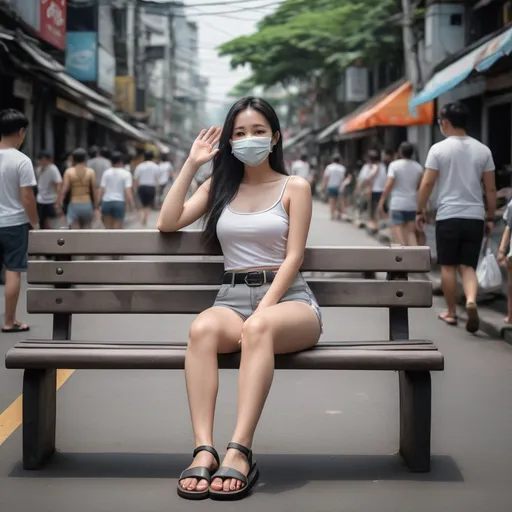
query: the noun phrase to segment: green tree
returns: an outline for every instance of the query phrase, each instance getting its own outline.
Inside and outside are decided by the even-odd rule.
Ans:
[[[396,0],[286,0],[273,14],[264,18],[258,26],[258,31],[252,35],[240,37],[226,43],[220,47],[220,56],[231,56],[231,66],[235,68],[249,64],[253,70],[252,83],[268,87],[280,83],[284,85],[300,80],[308,80],[322,75],[324,83],[339,83],[339,76],[342,69],[358,58],[367,66],[380,61],[402,60],[401,29],[398,24],[389,21],[400,12]]]

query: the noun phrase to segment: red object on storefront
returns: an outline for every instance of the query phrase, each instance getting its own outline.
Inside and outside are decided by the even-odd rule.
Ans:
[[[41,38],[56,47],[62,50],[66,50],[66,14],[67,0],[40,0],[40,27],[39,34]]]

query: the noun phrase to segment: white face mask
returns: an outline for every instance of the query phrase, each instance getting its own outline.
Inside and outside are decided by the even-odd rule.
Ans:
[[[272,151],[272,137],[248,137],[243,139],[232,141],[232,153],[237,159],[251,167],[257,166],[264,162],[268,156]]]

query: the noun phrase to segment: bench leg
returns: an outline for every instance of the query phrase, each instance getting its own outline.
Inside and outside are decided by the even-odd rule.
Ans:
[[[415,372],[399,371],[400,399],[400,453],[410,470],[414,472],[430,472],[430,461],[431,455],[430,451],[431,435],[431,384],[430,371]]]
[[[25,370],[23,381],[23,468],[29,470],[38,469],[44,466],[55,450],[56,406],[56,370],[36,369],[38,370]]]

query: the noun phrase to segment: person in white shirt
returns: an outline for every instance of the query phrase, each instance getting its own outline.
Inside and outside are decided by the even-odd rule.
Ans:
[[[154,155],[152,150],[146,150],[144,154],[144,162],[140,163],[135,169],[134,174],[135,183],[142,208],[141,209],[141,225],[146,227],[150,209],[155,203],[156,194],[159,184],[160,170],[158,165],[153,161]]]
[[[305,154],[303,154],[300,159],[293,162],[291,166],[291,175],[295,175],[300,176],[305,179],[309,181],[310,179],[310,166],[308,162],[308,156]]]
[[[368,191],[369,209],[370,217],[369,228],[373,230],[377,230],[377,213],[378,205],[386,184],[386,166],[381,161],[379,150],[373,149],[368,151],[367,162],[361,170],[358,180],[362,189]]]
[[[476,303],[478,285],[476,269],[481,251],[484,234],[488,237],[492,233],[496,204],[495,167],[490,149],[479,141],[467,135],[467,129],[470,113],[468,108],[459,102],[445,104],[441,109],[438,122],[442,133],[447,139],[432,146],[427,157],[424,174],[418,196],[417,219],[418,228],[422,229],[425,221],[425,207],[437,181],[438,183],[438,205],[436,217],[436,236],[437,260],[440,265],[443,290],[448,309],[438,317],[448,325],[457,325],[456,301],[457,279],[457,270],[460,274],[466,299],[467,320],[466,330],[472,334],[479,330],[479,318]],[[485,191],[487,211],[484,202]]]
[[[423,173],[423,167],[417,162],[412,159],[414,148],[409,142],[404,142],[400,145],[399,152],[400,158],[389,164],[386,185],[379,202],[378,210],[381,215],[385,217],[384,204],[391,193],[389,208],[391,220],[392,237],[395,244],[417,246],[416,231],[417,193]]]
[[[132,189],[132,174],[123,167],[123,155],[119,152],[114,152],[111,157],[112,167],[103,173],[100,186],[100,199],[102,219],[106,229],[122,229],[126,211],[126,206],[133,209],[134,203]]]
[[[165,190],[167,186],[172,179],[172,175],[173,169],[172,165],[169,160],[169,155],[165,153],[161,154],[161,159],[158,165],[160,170],[159,179],[159,203],[162,204],[165,196]]]
[[[334,156],[331,163],[326,166],[323,176],[323,189],[327,193],[330,211],[332,220],[341,218],[341,205],[339,199],[339,194],[346,175],[346,168],[342,165],[340,156]]]
[[[28,157],[19,151],[24,139],[29,122],[24,114],[14,109],[8,109],[0,112],[0,259],[5,269],[5,313],[2,332],[9,333],[29,331],[29,326],[16,320],[16,312],[21,284],[21,273],[27,270],[28,241],[29,229],[39,229],[36,201],[33,188],[37,184],[32,163]]]
[[[47,151],[42,151],[39,156],[38,160],[37,179],[37,197],[36,197],[39,221],[42,229],[51,229],[53,221],[63,213],[57,203],[61,188],[63,179],[57,167],[53,162],[52,154]]]

